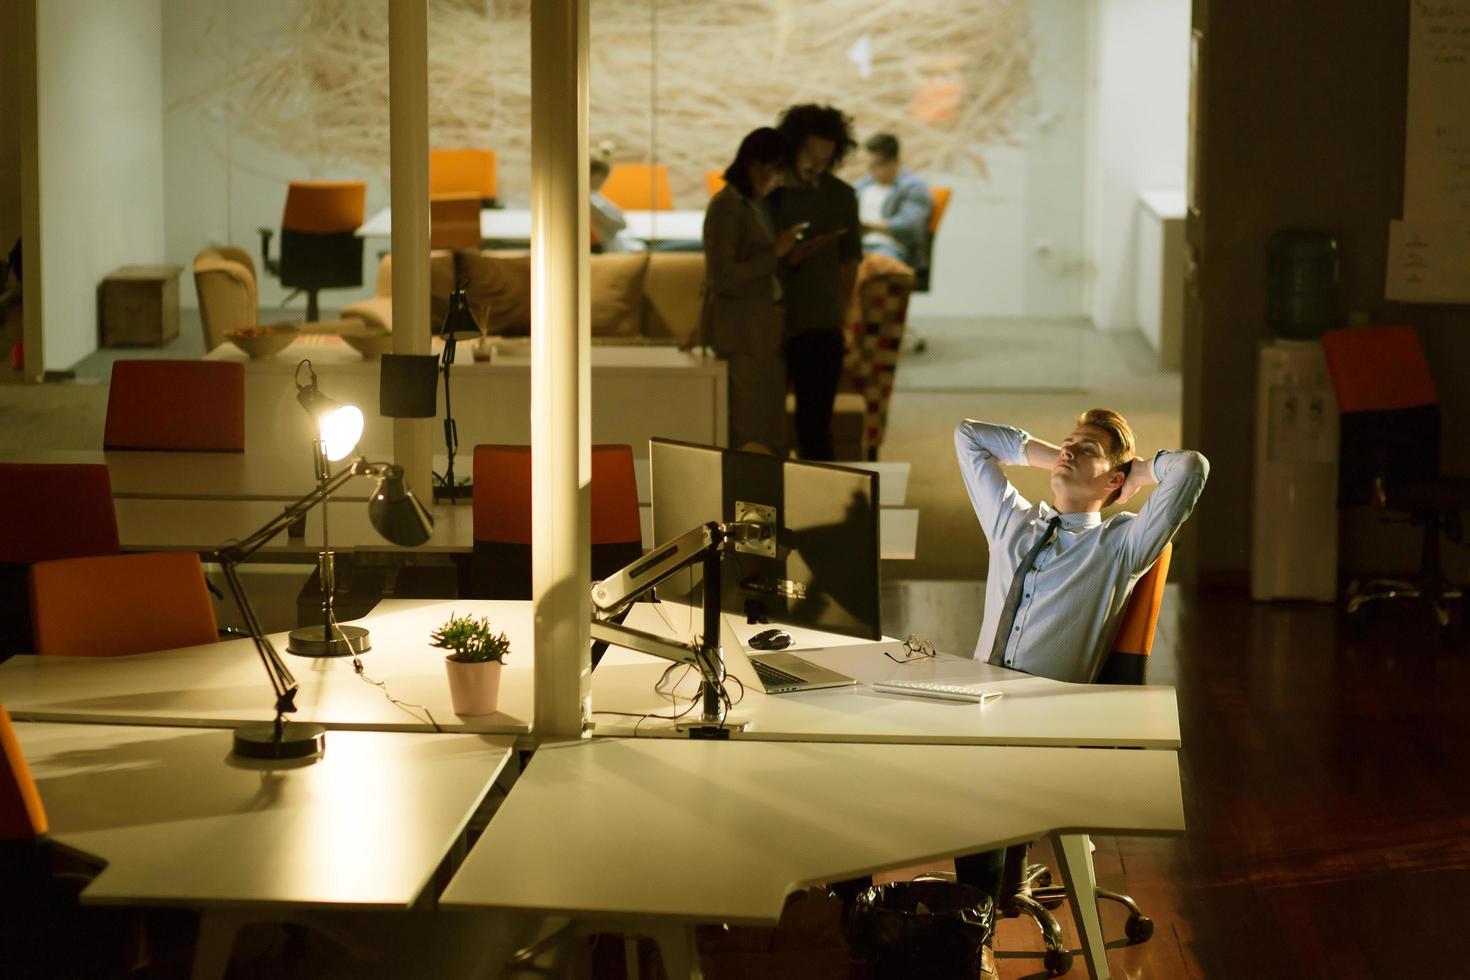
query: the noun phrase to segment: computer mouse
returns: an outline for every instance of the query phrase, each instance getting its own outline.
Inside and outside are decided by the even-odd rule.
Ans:
[[[759,650],[781,650],[790,646],[794,640],[786,630],[772,628],[758,633],[751,637],[749,644],[751,648]]]

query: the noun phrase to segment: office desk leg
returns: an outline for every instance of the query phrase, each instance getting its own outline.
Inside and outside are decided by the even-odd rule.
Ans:
[[[227,910],[207,909],[202,914],[199,927],[191,972],[191,980],[219,980],[225,976],[233,947],[238,931],[245,922],[241,917]]]
[[[1091,980],[1106,980],[1110,978],[1104,937],[1097,899],[1097,890],[1089,838],[1080,834],[1057,834],[1052,836],[1055,854],[1066,882],[1067,894],[1081,935],[1083,953]]]
[[[658,945],[665,973],[672,980],[682,980],[687,977],[691,980],[702,980],[703,976],[698,955],[695,928],[692,924],[664,923],[655,924],[651,923],[637,930],[654,939]]]

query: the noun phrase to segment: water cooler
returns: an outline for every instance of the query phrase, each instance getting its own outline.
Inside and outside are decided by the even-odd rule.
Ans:
[[[1299,599],[1334,601],[1336,594],[1338,549],[1337,472],[1339,441],[1338,412],[1320,342],[1313,340],[1274,339],[1262,342],[1258,351],[1254,454],[1253,517],[1250,589],[1254,600]]]

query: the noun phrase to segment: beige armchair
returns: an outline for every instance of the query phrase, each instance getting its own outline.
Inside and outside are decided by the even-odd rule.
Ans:
[[[194,258],[193,269],[206,354],[223,343],[228,332],[260,326],[255,266],[249,252],[230,246],[217,246],[202,250]],[[361,332],[362,326],[359,321],[334,320],[293,325],[306,332],[341,333],[345,331]]]

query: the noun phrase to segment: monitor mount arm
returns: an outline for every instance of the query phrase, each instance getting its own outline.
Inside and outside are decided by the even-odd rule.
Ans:
[[[679,663],[693,665],[700,671],[701,724],[708,729],[720,730],[724,717],[724,667],[719,645],[720,638],[721,554],[723,550],[756,541],[774,540],[773,522],[747,520],[731,522],[709,522],[689,531],[593,585],[591,596],[593,605],[592,638]],[[682,642],[609,621],[650,590],[697,562],[703,565],[703,636]]]

